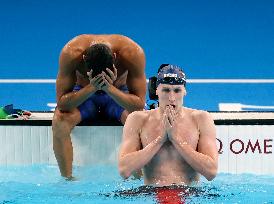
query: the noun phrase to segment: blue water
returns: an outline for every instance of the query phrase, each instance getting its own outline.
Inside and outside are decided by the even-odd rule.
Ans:
[[[59,176],[59,171],[57,166],[43,165],[38,166],[16,167],[0,167],[0,204],[15,203],[100,203],[162,203],[153,192],[149,188],[146,192],[138,193],[138,187],[142,186],[143,180],[132,180],[123,181],[118,174],[116,166],[100,166],[78,167],[74,168],[74,173],[78,180],[72,182],[66,181]],[[232,174],[219,174],[213,182],[209,182],[202,178],[200,184],[196,187],[188,190],[190,191],[197,190],[191,195],[187,196],[179,194],[180,198],[186,203],[247,203],[251,204],[266,203],[274,203],[274,176],[268,175],[261,176],[249,174],[236,175]],[[130,192],[135,195],[126,195],[120,192]],[[170,200],[170,203],[175,203],[174,195]]]

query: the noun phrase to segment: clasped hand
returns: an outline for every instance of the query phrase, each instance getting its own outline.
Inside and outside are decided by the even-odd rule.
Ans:
[[[179,114],[177,113],[173,107],[174,106],[169,105],[165,108],[162,121],[162,127],[163,133],[162,131],[163,140],[166,141],[167,139],[171,141],[173,139],[175,130],[176,129],[177,119]]]
[[[89,78],[90,84],[95,87],[96,90],[102,90],[107,92],[109,90],[110,86],[112,86],[114,81],[117,79],[117,70],[115,66],[113,64],[113,72],[108,68],[106,68],[107,74],[104,70],[103,72],[94,77],[92,77],[92,73],[93,71],[92,69],[89,73],[88,71],[87,74]]]

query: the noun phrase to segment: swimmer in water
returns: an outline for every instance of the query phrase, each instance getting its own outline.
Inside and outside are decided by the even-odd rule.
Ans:
[[[118,35],[81,35],[74,38],[65,45],[60,55],[58,76],[56,81],[57,105],[52,122],[53,136],[53,148],[59,167],[62,176],[72,180],[72,168],[73,150],[70,135],[72,129],[80,122],[86,120],[97,121],[99,117],[104,120],[120,121],[123,125],[129,113],[138,110],[142,110],[145,104],[146,80],[145,71],[145,56],[142,48],[135,42],[126,36]]]
[[[159,186],[182,185],[193,185],[199,181],[199,174],[203,175],[207,180],[213,180],[217,173],[218,161],[218,155],[216,143],[216,132],[214,122],[210,114],[205,111],[188,108],[183,106],[183,100],[186,93],[185,85],[186,79],[182,69],[177,66],[164,64],[158,70],[156,93],[159,99],[159,108],[147,111],[137,111],[130,114],[124,126],[122,142],[119,154],[119,171],[122,177],[126,179],[139,169],[143,169],[144,177],[144,183],[147,185]]]

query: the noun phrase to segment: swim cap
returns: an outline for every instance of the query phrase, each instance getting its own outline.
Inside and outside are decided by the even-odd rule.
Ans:
[[[159,69],[158,72],[156,85],[158,86],[160,84],[180,85],[185,85],[186,83],[186,77],[182,69],[179,67],[175,65],[166,64],[162,64]]]

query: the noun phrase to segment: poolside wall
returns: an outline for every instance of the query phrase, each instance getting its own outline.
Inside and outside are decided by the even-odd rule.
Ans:
[[[273,113],[260,119],[256,118],[251,114],[247,115],[243,118],[232,113],[226,116],[226,119],[220,119],[219,113],[213,113],[217,130],[217,145],[219,152],[219,172],[234,173],[274,174],[274,159],[273,152],[274,126]],[[12,124],[6,124],[0,123],[0,165],[4,166],[11,165],[26,165],[46,163],[47,164],[57,164],[52,149],[52,132],[50,124],[50,120],[43,120],[41,125],[33,123],[35,121],[26,121],[29,125],[16,121]],[[121,140],[122,130],[123,126],[77,126],[72,133],[72,137],[74,148],[74,165],[91,165],[101,163],[117,163],[117,156]]]

